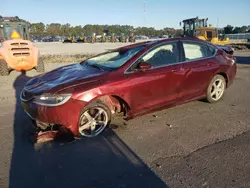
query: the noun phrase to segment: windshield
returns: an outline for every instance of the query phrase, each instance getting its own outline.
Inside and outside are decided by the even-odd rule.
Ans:
[[[138,47],[137,47],[125,50],[111,52],[97,56],[98,57],[91,58],[81,63],[85,64],[83,65],[97,66],[101,68],[108,68],[115,69],[120,67],[124,64],[132,57],[140,51],[144,46],[140,46]]]
[[[4,33],[4,37],[9,40],[11,39],[11,36],[12,32],[16,31],[22,38],[23,36],[22,27],[21,26],[17,26],[16,28],[6,25],[8,26],[4,26],[3,29]]]

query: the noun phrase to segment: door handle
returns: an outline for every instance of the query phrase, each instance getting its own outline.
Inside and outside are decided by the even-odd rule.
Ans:
[[[180,72],[184,71],[184,68],[175,68],[177,69],[172,69],[171,72]]]

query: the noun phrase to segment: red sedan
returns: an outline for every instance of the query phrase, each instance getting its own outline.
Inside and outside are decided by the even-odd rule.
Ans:
[[[92,137],[98,135],[109,125],[112,116],[119,113],[123,114],[125,119],[129,119],[135,116],[140,115],[162,108],[170,107],[190,101],[201,99],[206,99],[211,103],[218,102],[223,96],[225,91],[230,85],[234,79],[236,74],[236,67],[235,60],[232,56],[221,49],[207,42],[192,38],[174,38],[170,39],[152,41],[134,44],[106,52],[90,58],[80,63],[64,66],[42,75],[37,76],[28,81],[21,94],[21,100],[25,111],[36,123],[42,133],[52,129],[50,127],[60,127],[66,128],[72,132],[74,136]]]

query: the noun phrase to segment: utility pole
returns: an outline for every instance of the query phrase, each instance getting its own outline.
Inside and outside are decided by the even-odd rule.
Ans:
[[[146,0],[144,0],[143,7],[143,20],[144,18],[143,22],[143,26],[146,27]]]
[[[217,18],[217,22],[216,27],[217,29],[216,30],[217,32],[217,37],[220,37],[218,35],[219,35],[218,31],[219,29],[218,24],[219,26],[219,18]]]

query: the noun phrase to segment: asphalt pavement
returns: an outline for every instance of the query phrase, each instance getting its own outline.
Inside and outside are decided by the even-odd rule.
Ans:
[[[13,71],[10,75],[0,79],[0,161],[0,187],[21,188],[46,188],[54,187],[63,188],[132,188],[136,187],[140,188],[183,187],[200,187],[204,188],[221,187],[250,187],[250,81],[250,52],[236,52],[238,70],[234,83],[227,91],[222,101],[213,105],[202,101],[197,101],[138,117],[127,122],[115,120],[111,125],[112,129],[107,129],[104,134],[96,138],[46,144],[39,149],[35,148],[29,140],[29,135],[33,129],[31,122],[20,106],[19,95],[24,83],[37,73],[33,71],[28,72],[25,76]],[[46,64],[47,71],[66,64]]]

